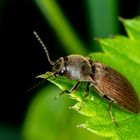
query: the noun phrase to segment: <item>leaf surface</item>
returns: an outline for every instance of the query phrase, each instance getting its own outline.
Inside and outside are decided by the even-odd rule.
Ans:
[[[117,122],[118,126],[115,126],[109,116],[108,107],[109,104],[107,100],[102,98],[95,92],[93,87],[91,87],[89,96],[84,103],[83,98],[85,94],[86,84],[84,81],[79,87],[77,91],[73,93],[68,95],[73,99],[78,101],[72,108],[81,114],[87,116],[84,123],[78,126],[86,129],[101,136],[108,137],[114,140],[140,140],[140,133],[139,135],[140,128],[140,115],[127,112],[122,109],[114,104],[112,108],[112,112]],[[135,18],[130,20],[126,19],[121,19],[126,30],[128,35],[128,37],[120,35],[109,38],[101,39],[97,39],[103,50],[103,52],[92,53],[88,56],[95,61],[100,61],[106,64],[110,67],[121,73],[123,75],[128,79],[136,91],[138,96],[140,97],[140,43],[138,39],[140,39],[140,18]],[[64,77],[58,77],[56,78],[48,78],[48,80],[57,85],[60,89],[64,90],[68,90],[77,82],[69,80]],[[46,73],[38,76],[45,79],[50,76],[51,73]],[[81,110],[78,109],[82,106]]]

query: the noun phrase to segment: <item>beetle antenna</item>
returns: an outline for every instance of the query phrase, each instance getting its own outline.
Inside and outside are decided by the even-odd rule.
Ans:
[[[35,36],[37,40],[38,40],[45,52],[48,60],[51,65],[54,65],[54,63],[55,62],[51,61],[48,50],[47,49],[41,38],[39,36],[36,31],[33,31],[33,33]]]
[[[30,92],[39,87],[45,83],[47,79],[44,79],[36,83],[32,86],[27,89],[27,92]]]

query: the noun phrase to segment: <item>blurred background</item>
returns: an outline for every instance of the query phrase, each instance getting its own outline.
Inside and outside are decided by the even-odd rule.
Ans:
[[[99,140],[103,139],[83,129],[75,127],[82,122],[82,117],[76,112],[67,108],[75,103],[71,100],[64,96],[55,101],[53,98],[61,92],[57,87],[47,82],[35,88],[36,83],[41,83],[42,81],[35,78],[40,74],[51,70],[51,67],[48,62],[42,48],[33,35],[33,30],[36,30],[48,48],[52,60],[56,60],[58,58],[69,54],[76,53],[88,56],[89,53],[95,51],[101,51],[98,45],[92,38],[99,37],[108,37],[117,34],[126,34],[122,25],[119,21],[117,17],[132,18],[140,14],[140,0],[131,1],[111,0],[42,0],[0,0],[0,54],[1,74],[0,113],[0,140],[19,140],[23,139],[28,140],[54,140],[58,139],[65,140],[75,140],[79,139],[82,140],[86,139],[89,140],[94,139]]]

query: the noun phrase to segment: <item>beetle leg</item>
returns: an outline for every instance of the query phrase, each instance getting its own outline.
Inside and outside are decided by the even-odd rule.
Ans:
[[[73,85],[71,89],[69,91],[67,90],[62,91],[59,95],[54,98],[56,99],[60,97],[60,96],[66,93],[69,94],[72,92],[76,91],[80,83],[79,80],[77,83]]]
[[[70,90],[68,93],[70,93],[77,90],[78,87],[80,83],[79,80]]]
[[[84,96],[81,104],[79,109],[77,110],[80,111],[84,105],[85,100],[86,102],[86,97],[88,97],[90,89],[90,87],[91,83],[89,82],[87,82],[86,92]]]
[[[113,102],[114,101],[110,100],[109,107],[109,115],[112,120],[112,121],[117,127],[117,123],[112,113],[112,106]]]
[[[88,81],[86,88],[86,92],[84,96],[84,99],[88,96],[90,91],[90,87],[91,83],[89,82]]]

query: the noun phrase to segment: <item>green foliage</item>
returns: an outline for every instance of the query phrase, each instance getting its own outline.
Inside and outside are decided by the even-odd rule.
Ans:
[[[79,88],[75,93],[69,94],[70,98],[72,98],[78,101],[72,108],[77,111],[82,115],[86,116],[85,120],[83,124],[78,126],[85,128],[90,131],[104,137],[108,137],[114,140],[139,140],[140,138],[139,129],[140,131],[140,115],[136,114],[130,113],[119,108],[114,105],[112,111],[117,121],[118,127],[114,125],[111,120],[108,113],[108,101],[102,98],[96,93],[94,91],[92,87],[91,90],[90,95],[84,103],[83,98],[85,91],[86,83],[82,83]],[[140,22],[138,17],[134,19],[130,20],[120,19],[123,23],[128,34],[128,37],[124,36],[115,36],[111,38],[103,39],[97,39],[103,50],[103,52],[97,53],[91,53],[90,56],[94,61],[97,60],[102,62],[115,69],[124,75],[131,83],[134,87],[139,97],[140,97],[140,85],[139,87],[140,79],[140,47],[139,49],[140,44],[138,39],[140,38]],[[77,81],[71,81],[63,77],[59,77],[55,79],[53,77],[48,79],[63,90],[72,88],[70,87]],[[41,74],[40,77],[45,79],[52,73]],[[82,105],[82,108],[79,112],[79,109]]]
[[[98,137],[83,129],[78,128],[74,126],[78,124],[84,119],[84,116],[82,116],[73,110],[68,109],[68,108],[72,103],[73,101],[68,98],[67,96],[63,96],[57,100],[54,100],[54,97],[58,95],[61,91],[54,85],[48,86],[45,85],[45,87],[36,92],[36,96],[35,97],[32,101],[27,113],[26,120],[25,118],[23,129],[23,136],[24,140],[80,140],[78,139],[83,140],[87,139],[91,140],[94,138],[100,140]]]
[[[118,33],[118,21],[116,17],[118,17],[118,7],[117,9],[118,1],[116,0],[109,0],[105,1],[97,0],[87,0],[83,2],[87,5],[87,18],[89,31],[92,35],[93,33],[95,37],[105,37],[109,35],[110,34]],[[105,16],[103,16],[103,13],[105,13]],[[93,43],[93,41],[91,40],[92,42],[90,43]],[[100,7],[102,8],[99,8]]]
[[[79,35],[78,37],[76,33],[73,29],[67,19],[63,12],[62,13],[61,9],[55,0],[35,0],[37,4],[40,8],[40,9],[44,15],[47,22],[49,22],[51,26],[54,30],[58,38],[62,43],[64,48],[63,49],[70,53],[78,53],[83,54],[83,55],[88,53],[88,51],[83,44],[82,40],[80,40]]]

